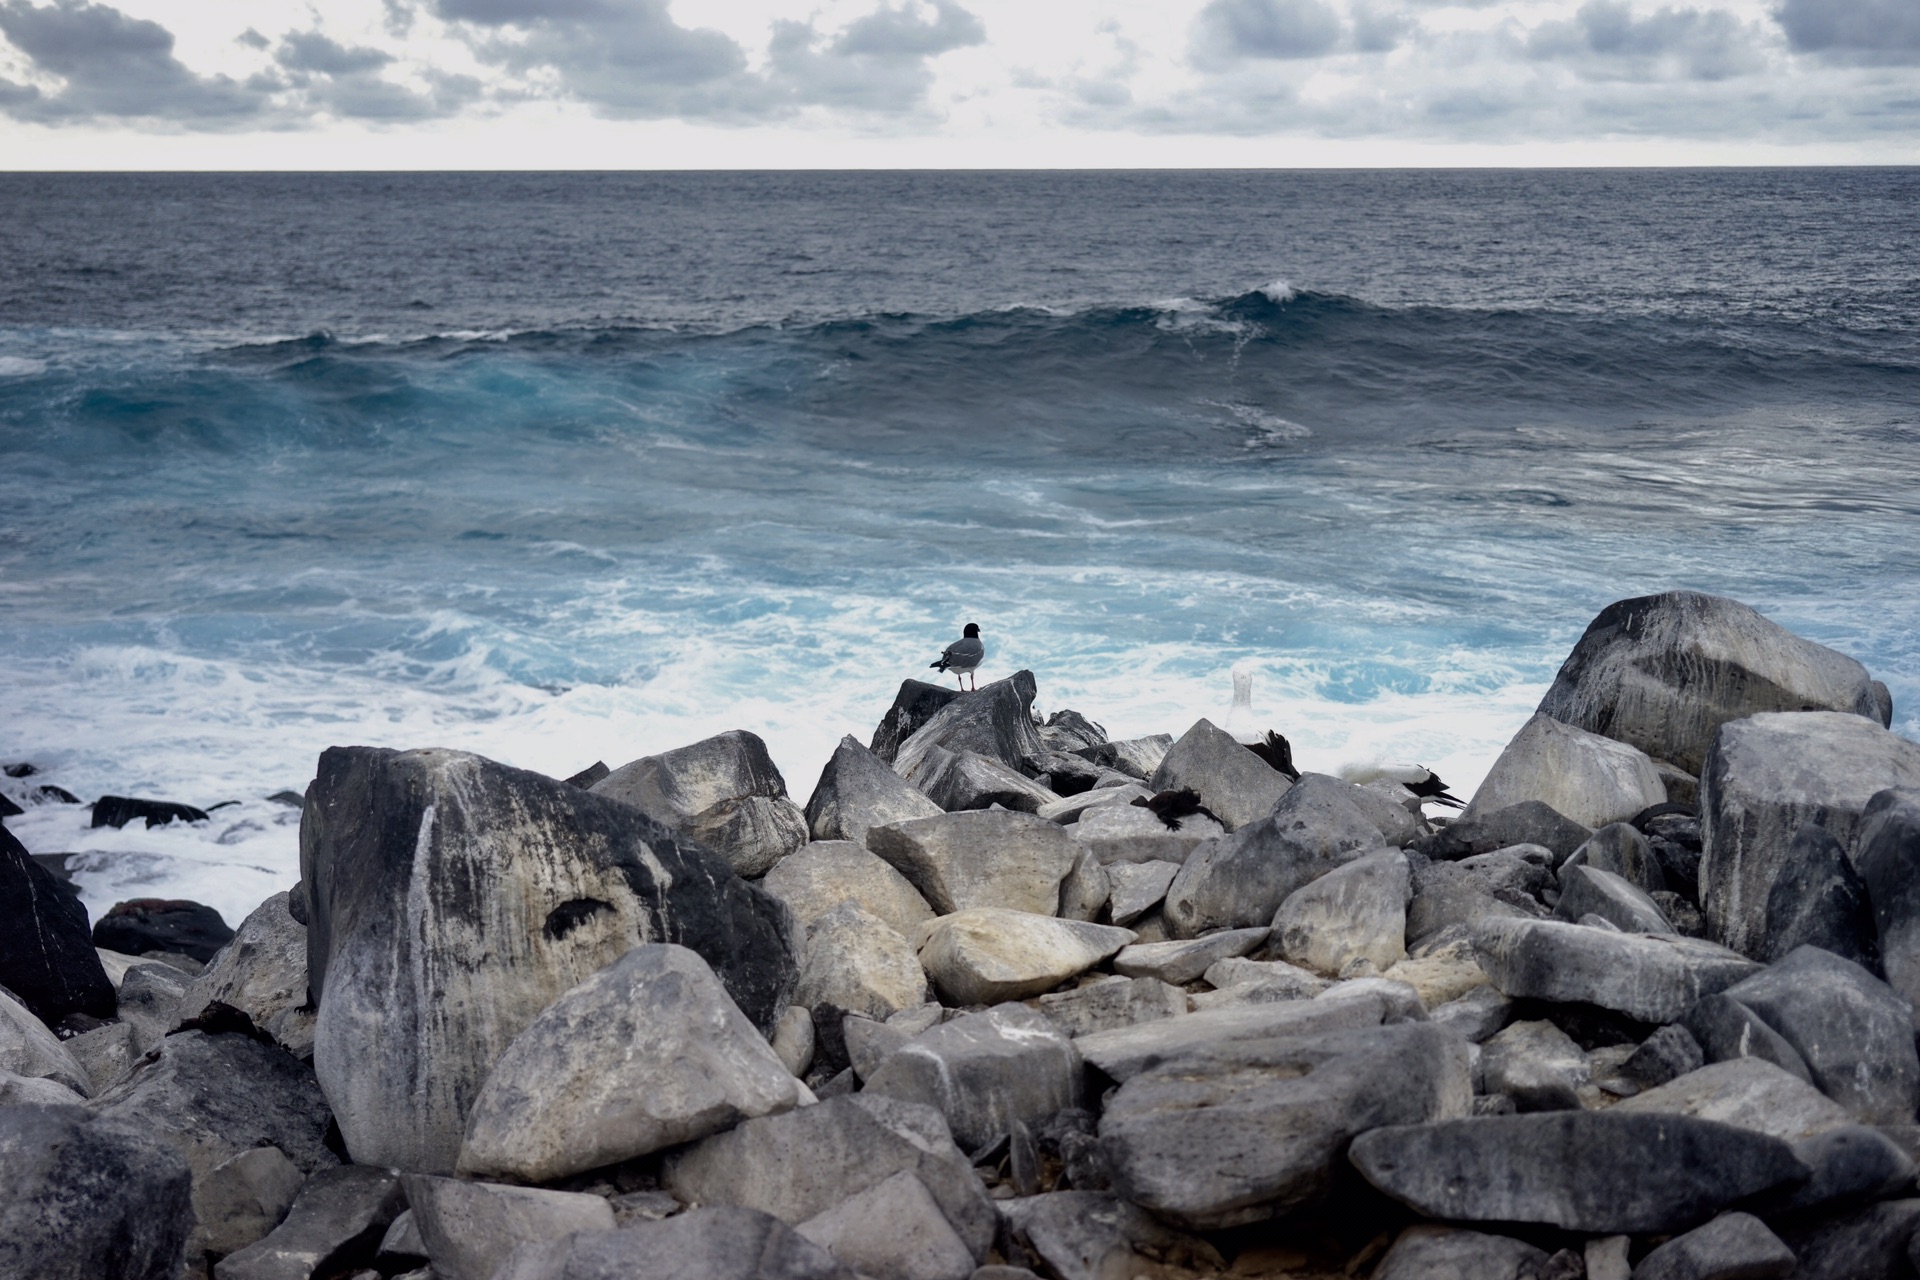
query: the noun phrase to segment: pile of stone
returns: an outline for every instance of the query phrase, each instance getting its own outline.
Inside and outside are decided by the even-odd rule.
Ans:
[[[1858,664],[1722,599],[1675,594],[1620,602],[1598,616],[1466,809],[1444,826],[1400,785],[1284,774],[1204,719],[1179,736],[1116,741],[1073,711],[1036,723],[1029,672],[962,694],[908,681],[868,744],[844,738],[803,809],[755,735],[741,731],[562,782],[449,750],[328,749],[303,804],[300,883],[265,902],[200,966],[187,904],[133,904],[113,918],[146,928],[137,956],[98,951],[79,905],[0,827],[0,1278],[441,1280],[962,1280],[1371,1276],[1379,1280],[1648,1280],[1911,1276],[1919,1254],[1920,747],[1890,733],[1891,700]],[[1169,822],[1133,801],[1190,788],[1206,811]]]

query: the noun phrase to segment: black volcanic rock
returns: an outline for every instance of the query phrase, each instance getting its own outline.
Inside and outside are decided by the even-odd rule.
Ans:
[[[188,900],[136,899],[115,904],[93,928],[93,946],[130,955],[143,955],[156,952],[184,954],[204,964],[209,961],[235,934],[214,908]]]
[[[115,1016],[115,993],[91,941],[84,907],[45,866],[36,861],[10,832],[0,826],[0,984],[13,992],[35,1015],[51,1026],[73,1012],[103,1019]]]
[[[177,820],[190,822],[208,819],[208,813],[198,808],[180,803],[109,795],[100,797],[94,804],[91,822],[92,828],[107,827],[120,828],[135,820],[144,820],[147,829]]]
[[[192,1217],[188,1161],[138,1124],[96,1115],[78,1106],[19,1105],[0,1108],[0,1205],[0,1276],[36,1280],[173,1280],[180,1275]]]

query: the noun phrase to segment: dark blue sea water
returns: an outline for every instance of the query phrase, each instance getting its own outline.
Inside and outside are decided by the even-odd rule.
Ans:
[[[1256,663],[1256,702],[1309,766],[1367,755],[1419,760],[1470,788],[1529,711],[1582,626],[1611,599],[1682,586],[1728,594],[1861,659],[1895,691],[1897,730],[1920,737],[1920,171],[482,175],[0,175],[0,756],[38,761],[69,790],[244,802],[201,828],[90,834],[73,809],[42,807],[12,824],[34,850],[100,849],[90,897],[167,891],[241,910],[293,877],[295,814],[260,797],[304,782],[327,744],[456,745],[554,774],[627,759],[734,726],[761,732],[802,799],[841,733],[866,735],[896,688],[972,620],[989,640],[987,678],[1032,666],[1044,709],[1075,705],[1120,734],[1179,730],[1228,702],[1230,665]]]

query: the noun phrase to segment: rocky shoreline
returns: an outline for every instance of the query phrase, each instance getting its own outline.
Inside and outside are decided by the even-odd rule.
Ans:
[[[300,880],[231,929],[196,903],[124,903],[95,925],[45,865],[0,831],[0,1280],[607,1280],[1372,1277],[1376,1280],[1697,1280],[1912,1277],[1919,1262],[1920,747],[1891,733],[1891,698],[1859,664],[1718,597],[1674,593],[1616,603],[1598,616],[1468,805],[1448,821],[1399,782],[1289,773],[1204,719],[1181,733],[1120,742],[1072,710],[1036,723],[1028,671],[963,694],[909,680],[867,742],[845,737],[802,807],[756,735],[743,730],[562,781],[453,751],[330,747],[302,801]],[[113,817],[195,821],[163,803],[109,797]]]

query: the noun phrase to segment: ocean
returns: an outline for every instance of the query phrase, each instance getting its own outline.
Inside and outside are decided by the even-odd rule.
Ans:
[[[0,760],[41,770],[0,784],[29,810],[7,824],[34,853],[71,852],[92,913],[128,896],[194,897],[237,919],[297,876],[298,811],[266,797],[303,788],[327,745],[452,746],[563,777],[741,727],[763,735],[800,802],[843,733],[866,739],[902,679],[918,676],[969,620],[988,641],[983,681],[1031,667],[1043,712],[1072,706],[1120,736],[1173,732],[1226,710],[1235,663],[1255,670],[1255,705],[1309,769],[1365,758],[1421,762],[1467,793],[1529,713],[1588,620],[1613,599],[1683,587],[1729,595],[1862,661],[1894,691],[1896,732],[1920,735],[1920,170],[1664,171],[0,175]],[[40,799],[49,782],[88,800],[106,792],[226,806],[194,825],[90,831],[86,809]]]

